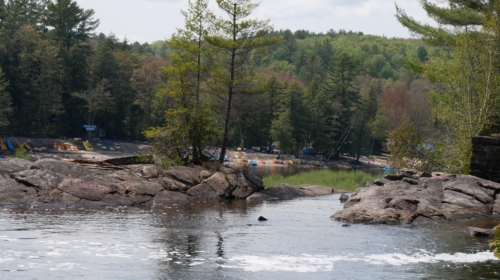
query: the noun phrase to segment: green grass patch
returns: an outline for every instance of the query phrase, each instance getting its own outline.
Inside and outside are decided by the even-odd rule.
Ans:
[[[274,174],[264,178],[263,180],[265,188],[269,188],[284,183],[291,185],[301,185],[305,184],[327,186],[339,190],[353,191],[362,186],[367,182],[380,178],[383,175],[376,176],[359,170],[353,171],[335,171],[327,169],[317,170],[299,173],[291,176],[285,177],[279,174]]]

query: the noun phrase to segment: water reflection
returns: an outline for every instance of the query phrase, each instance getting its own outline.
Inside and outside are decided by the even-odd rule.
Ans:
[[[405,227],[356,225],[346,229],[339,223],[330,220],[329,216],[342,208],[338,195],[324,197],[248,204],[244,201],[235,201],[230,204],[215,202],[198,202],[187,205],[157,206],[150,208],[129,208],[50,210],[0,209],[0,279],[62,278],[67,279],[301,279],[307,278],[322,279],[343,278],[354,279],[430,278],[436,279],[498,278],[499,265],[488,250],[488,239],[470,237],[464,229],[469,226],[491,227],[500,222],[500,218],[449,222],[433,222]],[[260,223],[256,219],[262,215],[270,220]]]

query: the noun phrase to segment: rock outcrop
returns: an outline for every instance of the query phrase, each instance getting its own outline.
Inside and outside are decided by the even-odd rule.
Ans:
[[[419,173],[412,170],[404,170],[396,175],[388,175],[383,179],[367,183],[365,187],[359,188],[347,201],[343,210],[334,214],[331,218],[338,221],[357,223],[380,224],[408,224],[417,219],[443,219],[447,220],[469,218],[480,216],[489,216],[495,213],[500,213],[500,184],[482,179],[473,176],[459,175]]]
[[[333,193],[334,191],[332,188],[323,186],[307,185],[293,186],[286,184],[280,184],[280,185],[263,190],[259,192],[256,192],[247,198],[247,201],[253,201],[276,200],[282,200],[291,199],[299,197],[310,197],[328,195]]]
[[[251,175],[244,175],[241,171],[228,167],[223,168],[228,173],[220,172],[214,173],[187,167],[175,167],[167,170],[163,170],[151,164],[125,166],[121,168],[110,167],[93,169],[77,163],[55,160],[45,159],[34,162],[17,159],[0,161],[0,205],[32,206],[41,207],[64,207],[79,206],[98,207],[111,205],[122,206],[167,204],[176,203],[188,203],[194,199],[243,199],[264,188],[262,181]]]

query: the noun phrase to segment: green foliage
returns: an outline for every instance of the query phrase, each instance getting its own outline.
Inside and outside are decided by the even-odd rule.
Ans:
[[[269,188],[284,183],[295,186],[305,184],[325,186],[330,187],[336,190],[341,190],[352,191],[364,185],[366,182],[374,180],[381,176],[375,176],[358,170],[354,171],[334,171],[327,169],[317,170],[304,172],[293,175],[292,176],[284,177],[278,174],[274,174],[264,178],[263,180],[265,188]]]
[[[30,159],[30,155],[28,154],[24,148],[19,148],[15,150],[15,158],[24,159],[24,160],[28,160]]]
[[[248,91],[245,87],[251,81],[253,74],[248,70],[252,67],[250,59],[252,51],[260,51],[264,48],[278,42],[281,38],[270,37],[266,36],[273,29],[268,20],[264,21],[249,18],[253,10],[257,8],[259,4],[251,2],[251,0],[217,0],[218,6],[224,14],[225,18],[220,18],[216,20],[213,34],[206,37],[207,42],[217,50],[223,63],[219,65],[218,71],[214,71],[214,77],[213,81],[217,83],[221,91],[227,91],[227,100],[224,121],[224,132],[222,138],[222,146],[219,161],[223,162],[228,144],[229,126],[232,108],[233,94],[243,94]]]
[[[493,252],[495,256],[495,257],[500,258],[500,226],[497,226],[495,232],[495,236],[493,240],[489,245],[492,249],[493,247]]]
[[[6,92],[6,88],[8,84],[9,83],[5,81],[3,72],[0,67],[0,127],[4,127],[10,124],[9,123],[8,117],[12,114],[13,110],[11,106],[12,104],[12,100],[10,94],[11,93]]]

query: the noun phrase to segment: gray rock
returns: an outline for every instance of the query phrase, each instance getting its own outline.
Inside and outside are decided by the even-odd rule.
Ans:
[[[200,173],[200,178],[203,180],[208,178],[213,175],[212,174],[210,171],[206,170],[202,170]]]
[[[495,210],[499,211],[500,207],[495,207],[495,192],[500,188],[500,184],[488,181],[471,176],[442,174],[441,176],[429,177],[421,177],[417,179],[412,179],[405,177],[398,180],[394,177],[388,182],[383,185],[373,182],[353,193],[344,206],[343,210],[332,215],[332,219],[345,222],[366,223],[401,224],[411,223],[419,217],[431,219],[459,219],[483,216],[490,216]],[[414,176],[411,171],[408,175]]]
[[[349,196],[345,194],[341,194],[340,199],[338,199],[342,202],[346,202],[349,198]]]
[[[309,185],[305,184],[307,185],[302,185],[296,186],[303,194],[303,196],[311,197],[328,195],[333,194],[334,190],[331,187],[313,185]]]
[[[19,172],[23,171],[28,170],[32,167],[33,163],[29,161],[15,158],[15,159],[4,160],[0,160],[0,174],[8,175]]]
[[[57,188],[61,191],[70,194],[81,199],[92,201],[100,201],[108,194],[112,191],[112,188],[100,184],[96,184],[92,182],[85,181],[81,179],[65,179]]]
[[[470,235],[478,237],[490,237],[494,236],[494,230],[492,229],[486,229],[474,227],[468,227],[467,230]]]
[[[82,199],[68,193],[62,191],[58,189],[54,189],[48,196],[42,199],[38,199],[40,200],[44,203],[46,203],[71,206],[72,205],[81,200]]]
[[[65,178],[56,173],[50,171],[34,169],[30,170],[23,171],[13,174],[15,180],[26,185],[33,186],[42,191],[50,190],[56,188]]]
[[[299,197],[309,197],[327,195],[333,193],[333,189],[329,187],[311,185],[307,185],[293,186],[286,184],[280,184],[280,185],[266,189],[259,192],[270,197],[281,199],[291,199]]]
[[[173,179],[164,177],[165,178],[160,178],[157,182],[161,185],[162,185],[165,190],[169,191],[173,191],[182,192],[184,193],[192,187],[188,185],[187,185]]]
[[[34,163],[31,168],[33,169],[37,169],[49,171],[60,175],[61,176],[73,178],[80,178],[86,176],[92,175],[91,170],[80,165],[75,163],[66,162],[57,160],[49,159],[41,159]]]
[[[242,173],[238,173],[236,174],[231,174],[227,175],[227,179],[230,185],[233,190],[231,195],[237,199],[245,199],[260,189],[260,188],[256,186],[253,182],[249,181]]]
[[[153,165],[144,165],[142,169],[142,173],[145,178],[156,178],[159,176],[160,170],[157,166]]]
[[[273,197],[267,194],[265,194],[260,192],[256,192],[254,193],[245,199],[249,202],[262,201],[272,200],[276,200],[278,199],[277,197]]]
[[[198,185],[200,183],[198,175],[198,172],[196,168],[182,167],[174,167],[163,171],[163,175],[181,182],[187,185],[192,186]]]
[[[192,198],[188,195],[183,193],[168,191],[162,191],[156,195],[154,199],[154,203],[157,204],[164,204],[183,203],[181,204],[189,203]]]
[[[227,182],[223,173],[219,172],[205,180],[200,184],[188,190],[186,193],[196,198],[203,199],[210,199],[229,198],[232,192],[231,185]]]
[[[28,187],[24,185],[17,182],[17,181],[6,176],[0,176],[0,205],[26,205],[30,203],[35,200],[37,194],[35,189],[32,187]]]
[[[252,182],[254,186],[255,186],[257,190],[263,190],[265,187],[261,178],[257,177],[256,175],[250,174],[246,174],[245,177],[246,177],[248,181]]]

